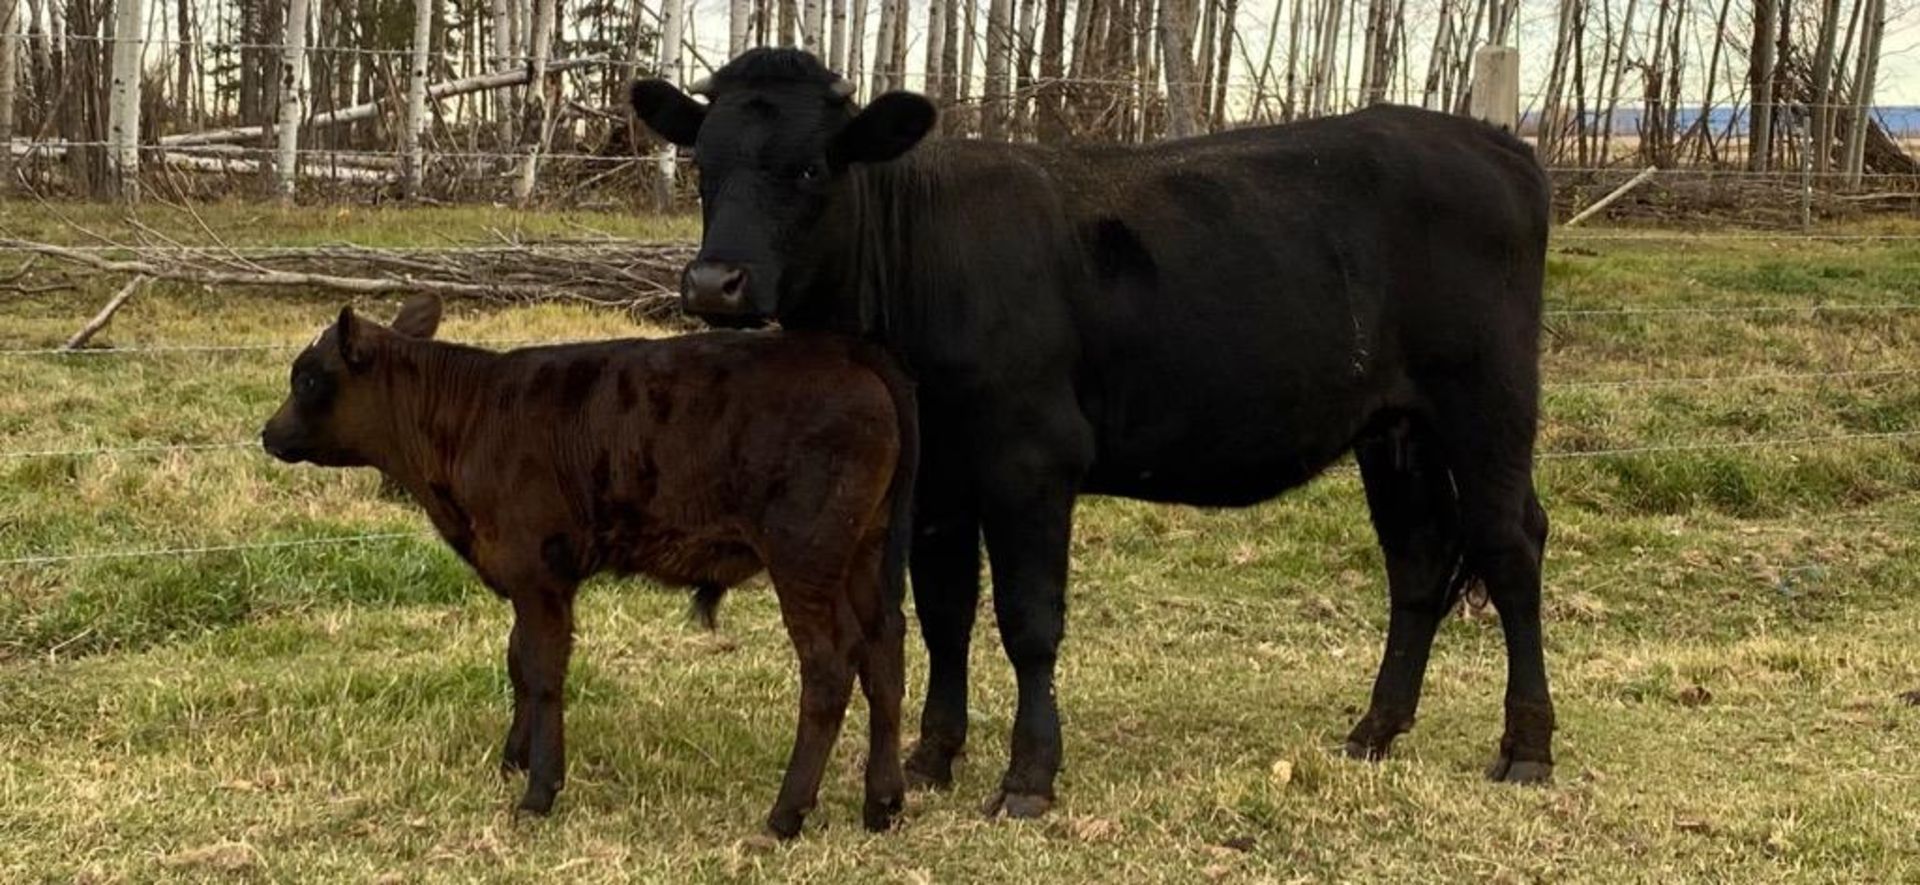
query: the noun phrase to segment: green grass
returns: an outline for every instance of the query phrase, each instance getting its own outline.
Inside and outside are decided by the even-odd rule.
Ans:
[[[585,591],[569,711],[570,781],[551,820],[514,820],[515,786],[494,773],[508,708],[502,658],[510,614],[430,538],[0,568],[0,881],[339,880],[842,881],[1435,881],[1910,880],[1920,875],[1920,709],[1900,697],[1920,687],[1920,443],[1907,439],[1551,460],[1539,472],[1554,527],[1547,573],[1548,654],[1560,710],[1558,783],[1540,790],[1487,785],[1478,776],[1498,734],[1504,648],[1492,614],[1450,619],[1440,636],[1419,726],[1377,767],[1343,760],[1336,749],[1365,701],[1385,627],[1384,584],[1356,479],[1340,472],[1270,505],[1232,513],[1089,499],[1075,540],[1072,611],[1059,682],[1068,745],[1059,809],[1039,824],[981,820],[975,810],[1004,766],[1013,687],[986,610],[975,644],[974,739],[954,793],[913,795],[899,833],[872,837],[858,828],[860,709],[854,712],[805,838],[770,850],[751,842],[784,766],[796,698],[791,656],[764,584],[730,598],[719,637],[689,626],[682,597],[635,582],[599,582]],[[1901,313],[1555,317],[1548,340],[1545,448],[1584,451],[1884,432],[1920,427],[1920,376],[1908,374],[1633,387],[1590,386],[1619,379],[1913,369],[1920,361],[1920,310]],[[412,508],[380,497],[371,474],[283,466],[246,450],[0,459],[0,556],[286,541],[424,529]],[[0,356],[0,451],[250,440],[281,395],[291,351],[103,356]],[[1920,303],[1920,251],[1908,242],[1582,243],[1554,253],[1551,308]],[[304,341],[338,310],[335,296],[208,292],[158,285],[140,294],[101,337],[104,342]],[[208,221],[258,243],[483,241],[496,226],[570,236],[560,217],[474,210],[368,210],[343,234],[323,211],[235,206],[208,211]],[[563,305],[504,309],[453,304],[443,335],[459,339],[635,334],[624,316]],[[0,297],[0,350],[57,344],[114,288],[102,280],[74,293]],[[0,208],[0,231],[50,233],[57,225],[16,202]],[[610,216],[582,223],[626,237],[686,227]],[[925,658],[910,640],[909,706],[917,711]],[[110,212],[62,206],[92,227],[125,224]]]

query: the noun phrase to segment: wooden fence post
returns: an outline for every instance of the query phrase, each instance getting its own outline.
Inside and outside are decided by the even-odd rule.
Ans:
[[[1469,115],[1506,129],[1517,134],[1519,130],[1519,84],[1520,62],[1519,51],[1514,47],[1485,45],[1475,51],[1469,103]]]

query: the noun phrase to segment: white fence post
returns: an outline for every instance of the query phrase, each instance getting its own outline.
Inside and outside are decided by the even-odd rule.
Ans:
[[[1504,128],[1517,134],[1519,129],[1519,90],[1520,56],[1516,47],[1485,45],[1476,50],[1473,62],[1473,72],[1470,91],[1469,112],[1471,116]]]

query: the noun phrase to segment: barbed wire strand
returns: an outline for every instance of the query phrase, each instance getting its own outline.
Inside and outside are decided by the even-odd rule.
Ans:
[[[0,566],[33,566],[86,561],[175,556],[180,557],[228,552],[243,552],[431,538],[432,532],[413,532],[390,532],[322,538],[165,548],[152,548],[35,555],[0,559]],[[1591,459],[1595,458],[1808,445],[1821,445],[1873,441],[1884,441],[1920,437],[1920,430],[1897,431],[1709,443],[1663,444],[1592,450],[1542,452],[1537,459],[1544,461]],[[1357,472],[1348,466],[1330,472],[1344,475]]]

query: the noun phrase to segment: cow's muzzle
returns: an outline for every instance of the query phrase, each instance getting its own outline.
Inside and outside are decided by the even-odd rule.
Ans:
[[[749,270],[744,266],[732,262],[698,259],[688,264],[683,273],[681,288],[683,308],[688,313],[704,317],[752,316],[756,312],[748,297]]]

